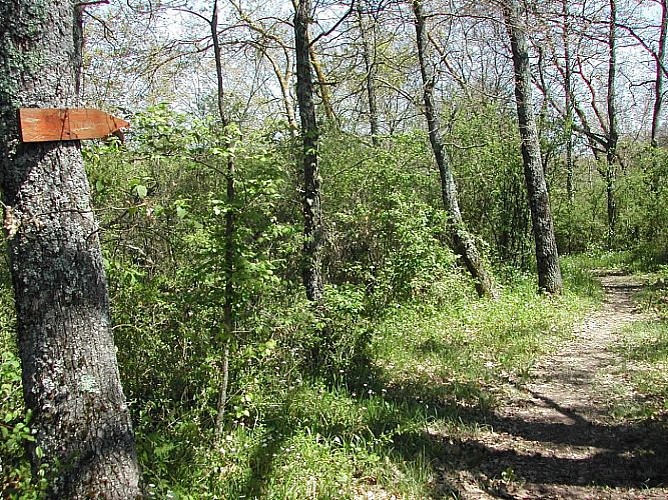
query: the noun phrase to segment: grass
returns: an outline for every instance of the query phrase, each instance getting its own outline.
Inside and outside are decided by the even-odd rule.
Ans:
[[[374,341],[378,363],[395,383],[428,387],[437,386],[441,398],[447,396],[478,405],[483,403],[484,395],[477,389],[500,376],[521,375],[531,367],[536,357],[550,348],[569,331],[574,316],[582,305],[573,295],[555,298],[537,295],[531,282],[524,281],[505,290],[500,300],[475,302],[437,311],[425,316],[421,311],[411,310],[405,311],[388,320],[378,331]]]
[[[561,259],[562,271],[569,273],[579,274],[597,270],[609,270],[630,273],[636,272],[642,270],[642,264],[637,261],[631,251],[621,251],[617,252],[598,250],[575,255],[566,256]]]
[[[566,264],[567,291],[561,298],[535,294],[535,280],[521,275],[505,286],[500,300],[459,301],[443,308],[427,307],[400,307],[373,326],[367,362],[354,368],[354,373],[344,373],[334,382],[305,377],[287,386],[267,380],[256,385],[251,412],[238,418],[221,441],[214,445],[207,422],[197,410],[164,411],[160,420],[140,414],[136,426],[139,454],[150,496],[154,498],[206,499],[245,498],[287,499],[420,498],[454,498],[457,490],[444,480],[444,471],[450,470],[461,460],[458,449],[448,444],[485,426],[486,416],[494,406],[506,381],[526,379],[536,359],[568,336],[582,313],[595,305],[600,292],[589,274],[581,271],[576,264]]]
[[[614,410],[617,416],[628,419],[664,419],[668,414],[668,323],[664,320],[650,320],[633,323],[624,329],[624,340],[616,351],[626,359],[626,367],[634,392],[634,398],[625,402]]]
[[[455,490],[443,477],[443,471],[452,469],[461,460],[457,449],[447,443],[473,434],[486,423],[486,415],[494,407],[504,381],[526,379],[535,360],[570,335],[573,324],[585,310],[593,307],[601,293],[588,274],[566,271],[568,290],[561,298],[535,294],[535,282],[527,276],[507,285],[500,300],[461,302],[445,308],[400,307],[374,326],[368,363],[335,383],[305,379],[288,390],[269,390],[257,399],[257,415],[254,422],[232,428],[221,446],[214,450],[207,440],[195,448],[193,459],[171,470],[172,478],[157,470],[154,480],[156,496],[164,496],[169,489],[179,498],[334,498],[449,498]],[[143,460],[150,466],[165,459],[152,459],[150,452]],[[170,437],[179,449],[179,434]]]
[[[664,420],[668,414],[668,266],[653,264],[651,272],[644,275],[647,285],[634,297],[639,307],[649,315],[648,319],[628,324],[623,331],[623,340],[616,348],[616,352],[623,357],[625,363],[624,370],[627,372],[634,391],[634,397],[618,404],[615,410],[616,417],[628,419],[657,419]],[[640,269],[647,271],[646,267]]]

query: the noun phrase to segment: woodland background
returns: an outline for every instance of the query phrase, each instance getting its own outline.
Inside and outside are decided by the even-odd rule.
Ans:
[[[319,131],[317,149],[322,187],[322,298],[315,309],[303,289],[303,148],[296,101],[294,6],[285,2],[126,1],[91,6],[84,11],[83,105],[102,108],[132,122],[125,138],[84,145],[83,152],[103,246],[121,378],[131,409],[144,478],[152,495],[163,498],[350,498],[370,493],[416,498],[449,494],[448,485],[434,478],[449,462],[442,443],[429,441],[427,429],[444,429],[452,435],[476,430],[495,403],[495,382],[506,377],[526,377],[537,356],[551,348],[602,295],[588,269],[609,266],[656,271],[656,297],[662,297],[668,246],[668,136],[664,107],[666,0],[595,0],[524,2],[521,11],[529,46],[536,120],[565,286],[563,295],[537,293],[535,250],[521,154],[510,45],[499,2],[435,1],[423,3],[442,140],[456,181],[462,217],[497,285],[499,299],[477,297],[475,284],[455,253],[425,120],[413,11],[409,3],[362,0],[352,3],[316,0],[310,12],[310,54]],[[2,267],[0,427],[3,489],[25,498],[38,498],[44,486],[31,470],[22,448],[30,438],[30,417],[23,408],[9,272]],[[637,412],[660,415],[668,383],[665,377],[652,381],[653,398]]]

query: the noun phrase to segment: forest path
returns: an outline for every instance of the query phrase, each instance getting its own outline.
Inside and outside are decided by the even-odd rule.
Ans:
[[[454,478],[448,478],[454,488],[449,493],[464,499],[506,498],[511,499],[575,499],[668,498],[668,437],[664,428],[652,422],[629,422],[614,416],[615,406],[634,397],[629,381],[628,366],[612,349],[621,339],[621,331],[626,324],[646,318],[634,305],[632,297],[644,284],[635,277],[608,274],[600,276],[606,295],[602,309],[590,315],[575,329],[573,337],[562,345],[558,351],[541,359],[533,369],[528,383],[510,383],[509,395],[490,418],[489,428],[457,443],[464,463]]]

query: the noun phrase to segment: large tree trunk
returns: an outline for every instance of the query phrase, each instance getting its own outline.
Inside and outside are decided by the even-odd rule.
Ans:
[[[304,216],[303,279],[308,299],[318,303],[322,298],[323,291],[322,266],[322,249],[324,236],[321,207],[321,182],[319,173],[318,156],[319,135],[313,98],[314,92],[310,57],[308,28],[311,12],[311,0],[299,0],[294,20],[297,75],[297,92],[301,123],[301,133],[303,144],[303,161],[304,179],[303,210]]]
[[[435,76],[429,65],[427,54],[427,46],[428,42],[424,17],[419,0],[413,0],[412,4],[416,22],[416,34],[418,53],[424,89],[423,93],[426,117],[429,130],[429,137],[440,175],[443,202],[448,215],[454,251],[461,256],[467,269],[476,282],[476,288],[480,296],[492,296],[496,295],[491,277],[485,268],[473,238],[466,228],[459,208],[456,184],[446,154],[440,133],[440,125],[434,97]]]
[[[33,412],[32,427],[36,432],[31,458],[35,468],[47,463],[48,498],[136,498],[139,494],[139,474],[129,413],[121,386],[110,325],[108,297],[97,227],[90,204],[88,183],[77,141],[21,144],[18,138],[16,111],[18,107],[63,107],[76,105],[76,50],[74,44],[75,3],[70,1],[3,0],[0,4],[0,17],[3,21],[3,35],[0,41],[0,129],[1,184],[5,207],[4,224],[9,240],[9,256],[16,304],[18,335],[26,406]]]
[[[548,193],[541,161],[540,145],[532,105],[531,77],[526,37],[521,18],[521,9],[517,0],[506,0],[503,6],[503,13],[511,44],[515,75],[515,92],[520,132],[522,140],[522,152],[526,185],[529,197],[536,251],[537,269],[540,289],[550,293],[560,293],[563,288]]]

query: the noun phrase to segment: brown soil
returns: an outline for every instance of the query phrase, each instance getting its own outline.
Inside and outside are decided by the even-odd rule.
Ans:
[[[443,496],[465,499],[507,498],[512,499],[668,499],[668,431],[662,423],[651,421],[626,421],[614,416],[614,407],[635,397],[628,380],[628,368],[611,347],[620,341],[620,333],[624,325],[644,317],[635,307],[631,297],[643,284],[633,277],[607,274],[600,277],[606,293],[606,300],[601,310],[592,314],[575,330],[572,338],[561,346],[557,352],[540,360],[529,377],[530,383],[509,382],[508,395],[495,411],[489,422],[489,428],[453,444],[462,458],[458,473],[447,475]]]

